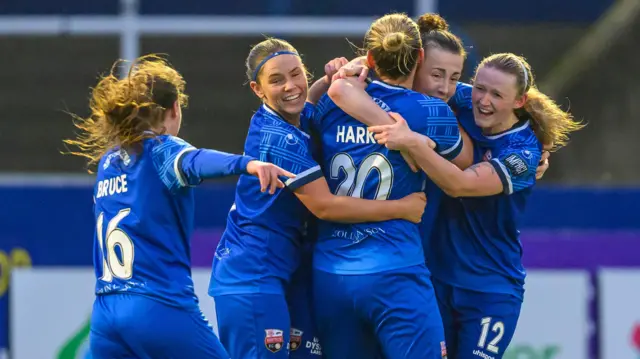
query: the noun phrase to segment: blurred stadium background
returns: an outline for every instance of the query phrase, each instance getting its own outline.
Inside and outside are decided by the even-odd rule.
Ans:
[[[74,135],[68,112],[86,115],[89,89],[114,60],[151,52],[168,53],[173,64],[185,75],[191,99],[182,136],[195,145],[241,153],[249,119],[258,104],[245,83],[243,62],[250,46],[268,35],[286,38],[298,48],[312,72],[321,77],[323,65],[330,58],[354,54],[347,39],[358,45],[373,18],[395,10],[415,15],[430,11],[440,12],[464,40],[470,53],[465,69],[467,80],[479,59],[493,52],[515,52],[529,58],[541,88],[590,125],[577,134],[569,147],[551,156],[551,167],[535,192],[523,227],[524,260],[530,272],[523,312],[508,358],[583,359],[640,358],[640,140],[640,122],[636,117],[640,110],[640,50],[640,0],[538,0],[531,2],[507,0],[374,0],[362,1],[244,0],[237,1],[171,0],[1,0],[0,7],[0,151],[2,158],[0,189],[0,359],[87,358],[87,325],[93,297],[91,176],[84,174],[82,160],[61,155],[62,139]],[[211,183],[197,190],[198,206],[193,255],[196,285],[205,312],[213,317],[211,300],[204,294],[211,257],[233,198],[234,181]]]

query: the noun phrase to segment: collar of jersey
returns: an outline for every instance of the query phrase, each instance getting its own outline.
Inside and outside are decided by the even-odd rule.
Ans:
[[[276,111],[266,104],[263,104],[262,107],[263,110],[271,115],[275,116],[275,117],[283,122],[287,125],[290,126],[295,129],[300,133],[307,138],[310,138],[310,135],[306,133],[299,128],[293,125],[287,121]]]
[[[407,88],[395,85],[389,84],[380,80],[375,80],[371,82],[373,83],[383,87],[390,89],[399,90],[408,90]]]
[[[500,138],[504,136],[518,132],[526,129],[530,127],[530,122],[527,118],[527,120],[520,120],[509,129],[494,135],[484,135],[484,137],[488,139],[493,140]]]

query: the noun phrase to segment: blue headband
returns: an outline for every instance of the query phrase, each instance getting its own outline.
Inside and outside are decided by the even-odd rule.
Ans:
[[[257,66],[253,73],[252,80],[256,82],[258,74],[263,65],[269,60],[280,55],[290,54],[292,55],[299,56],[299,54],[295,52],[289,51],[279,51],[271,54],[264,58]]]

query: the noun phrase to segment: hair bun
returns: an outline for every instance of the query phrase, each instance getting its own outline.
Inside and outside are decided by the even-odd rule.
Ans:
[[[390,52],[394,52],[398,51],[402,48],[404,44],[406,39],[406,35],[401,32],[393,32],[395,33],[390,33],[385,36],[382,42],[382,46],[384,51]]]
[[[419,18],[417,22],[421,33],[427,33],[431,31],[449,31],[449,26],[447,22],[444,18],[437,14],[433,13],[426,13]]]

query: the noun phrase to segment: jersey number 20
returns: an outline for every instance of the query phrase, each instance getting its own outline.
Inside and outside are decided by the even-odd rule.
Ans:
[[[105,236],[106,240],[106,246],[103,239],[103,231],[104,213],[100,213],[96,226],[98,242],[102,256],[102,262],[103,274],[100,280],[108,282],[112,281],[114,277],[126,280],[132,278],[134,255],[134,246],[132,241],[126,233],[117,227],[121,220],[130,214],[131,209],[123,209],[115,216],[108,223]],[[116,246],[120,246],[121,260],[118,256],[115,250]]]
[[[373,153],[367,156],[357,168],[352,158],[349,154],[343,152],[335,155],[332,159],[331,164],[330,175],[332,179],[338,179],[342,169],[347,177],[338,185],[335,195],[350,196],[359,198],[363,198],[364,193],[365,181],[372,171],[377,171],[379,180],[374,199],[379,200],[385,200],[389,198],[393,183],[393,169],[391,164],[385,156],[379,153]]]

